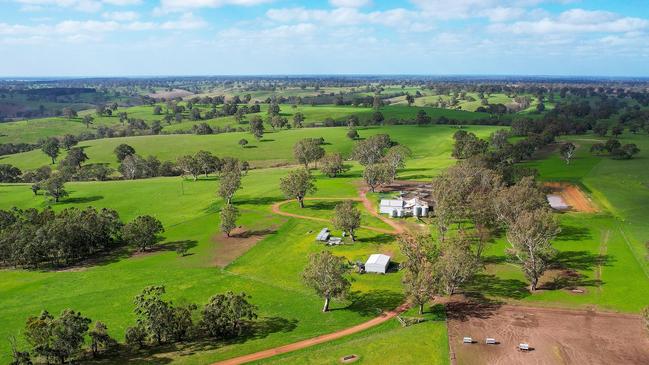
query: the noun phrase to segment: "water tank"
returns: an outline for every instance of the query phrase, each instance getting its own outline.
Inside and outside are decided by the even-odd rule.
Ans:
[[[414,215],[415,217],[419,217],[422,216],[422,207],[418,206],[416,207],[415,207],[414,211]]]
[[[424,217],[428,216],[428,214],[429,208],[424,206],[423,208],[422,206],[422,216],[424,216]]]
[[[393,211],[392,209],[391,216],[392,217],[394,218],[398,216],[398,212],[395,208]]]

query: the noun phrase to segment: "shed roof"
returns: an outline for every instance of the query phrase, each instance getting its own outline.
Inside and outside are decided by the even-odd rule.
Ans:
[[[400,199],[382,199],[380,203],[381,206],[388,207],[403,207],[404,203],[404,201]]]
[[[381,254],[371,254],[369,258],[366,263],[366,265],[377,264],[384,266],[386,266],[390,261],[390,256],[385,255]]]
[[[548,202],[553,209],[562,210],[570,208],[570,207],[560,195],[550,194],[547,197]]]

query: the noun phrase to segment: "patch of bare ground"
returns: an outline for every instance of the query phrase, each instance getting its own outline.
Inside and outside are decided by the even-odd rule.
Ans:
[[[546,182],[544,185],[555,194],[560,195],[566,203],[570,206],[572,210],[579,212],[594,213],[598,211],[598,210],[587,195],[578,187],[572,184],[561,182]]]
[[[269,235],[276,232],[276,226],[261,230],[249,230],[242,227],[238,227],[233,230],[229,237],[219,232],[212,237],[212,241],[216,244],[215,251],[215,257],[213,261],[214,265],[223,268],[228,265],[237,258],[245,253],[257,243]]]
[[[649,364],[649,339],[640,317],[635,315],[581,310],[485,305],[466,303],[447,303],[449,340],[453,355],[457,364]],[[526,352],[518,351],[517,346],[521,343],[528,343],[533,350]],[[462,344],[463,337],[472,337],[476,342],[472,344]],[[494,345],[485,344],[486,337],[495,338],[498,344]]]

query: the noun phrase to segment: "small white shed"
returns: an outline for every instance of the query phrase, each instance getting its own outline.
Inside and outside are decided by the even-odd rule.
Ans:
[[[373,273],[386,273],[388,267],[390,262],[391,257],[386,255],[380,254],[372,254],[369,258],[365,264],[365,271],[368,273],[372,272]]]
[[[554,194],[548,194],[547,197],[548,202],[551,207],[556,210],[568,210],[570,207],[565,201],[562,196]]]

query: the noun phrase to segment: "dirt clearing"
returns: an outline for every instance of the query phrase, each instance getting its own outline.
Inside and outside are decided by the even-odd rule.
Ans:
[[[560,196],[571,209],[578,212],[593,213],[599,211],[598,210],[584,192],[578,187],[572,184],[559,182],[548,182],[543,185],[549,188],[552,194]]]
[[[213,261],[214,265],[222,268],[228,265],[237,258],[243,254],[268,235],[273,233],[277,230],[275,228],[258,231],[250,231],[246,230],[242,227],[239,227],[232,230],[230,238],[220,233],[213,236],[212,241],[216,244],[215,253],[215,257]]]
[[[448,307],[448,327],[452,356],[457,364],[649,364],[649,338],[639,316],[623,314],[578,310],[519,307],[515,306],[487,307],[465,303],[450,303]],[[528,352],[517,351],[517,346],[521,343],[528,343],[533,350]],[[484,344],[486,337],[495,338],[499,343],[495,345]],[[476,343],[470,344],[462,344],[463,337],[472,337]]]

